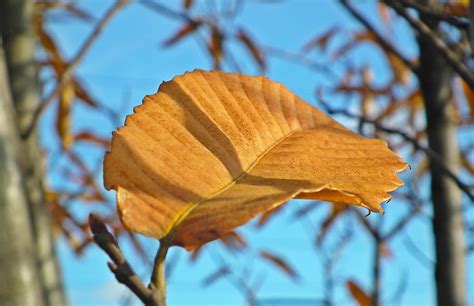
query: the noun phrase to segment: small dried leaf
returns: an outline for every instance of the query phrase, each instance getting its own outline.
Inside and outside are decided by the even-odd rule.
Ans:
[[[466,170],[469,174],[474,175],[474,166],[468,157],[469,155],[469,153],[467,152],[460,151],[460,159],[462,167]],[[473,155],[471,155],[469,156],[473,157]]]
[[[373,306],[372,299],[364,290],[363,291],[360,287],[355,281],[351,280],[346,283],[346,287],[347,287],[352,296],[359,306]]]
[[[85,202],[105,202],[107,199],[99,192],[93,192],[92,194],[82,193],[80,197],[81,200]]]
[[[416,171],[414,177],[416,179],[418,179],[428,172],[429,168],[429,162],[428,158],[424,157],[423,157],[419,163],[417,164]]]
[[[341,215],[348,210],[348,206],[346,204],[340,203],[333,203],[331,211],[322,223],[320,232],[318,233],[317,240],[317,245],[321,245],[329,229],[336,219]]]
[[[388,8],[388,6],[381,2],[378,2],[377,5],[378,12],[380,17],[385,25],[388,27],[392,26],[391,25],[391,19],[390,12]]]
[[[459,82],[460,81],[464,92],[465,98],[468,104],[470,112],[470,116],[474,117],[474,92],[465,81],[461,78],[459,78]]]
[[[325,51],[329,42],[332,38],[336,34],[341,30],[338,26],[333,26],[326,31],[316,37],[305,44],[302,48],[303,52],[308,52],[314,48],[318,48],[322,50],[320,51]]]
[[[81,83],[76,79],[73,79],[72,82],[74,86],[75,93],[77,97],[78,98],[86,104],[92,107],[97,108],[98,104],[95,99],[91,96]]]
[[[246,32],[242,29],[240,29],[237,34],[237,38],[241,41],[250,53],[255,60],[259,66],[261,70],[265,70],[266,66],[266,62],[260,50],[254,42]]]
[[[218,27],[214,26],[211,29],[211,35],[210,40],[208,44],[208,49],[211,56],[213,60],[213,65],[214,69],[219,69],[224,55],[223,50],[224,35]]]
[[[67,83],[62,89],[60,96],[57,114],[56,123],[56,129],[61,141],[62,147],[63,149],[67,150],[73,141],[73,137],[71,134],[71,111],[73,100],[74,102],[75,94],[74,88],[72,83]]]
[[[267,224],[270,219],[281,211],[284,207],[284,205],[281,205],[274,208],[263,213],[260,217],[257,223],[257,228],[260,228]]]
[[[193,262],[197,261],[198,258],[202,252],[203,248],[202,246],[198,247],[197,247],[193,249],[190,253],[190,260]]]
[[[382,243],[379,245],[379,249],[381,256],[387,259],[389,259],[393,258],[393,251],[392,253],[391,249],[387,243]]]
[[[59,51],[55,42],[51,36],[47,32],[43,27],[43,19],[37,16],[34,21],[35,28],[36,34],[39,38],[39,40],[42,46],[47,53],[54,70],[58,76],[64,71],[67,65],[63,59]]]
[[[187,9],[191,8],[194,3],[194,1],[192,0],[183,0],[183,8]]]
[[[220,238],[220,242],[221,242],[230,250],[234,251],[238,251],[243,249],[247,247],[247,243],[243,237],[235,231],[232,231]]]
[[[361,43],[364,42],[369,42],[378,45],[378,42],[376,36],[370,31],[360,31],[362,32],[357,32],[352,35],[352,39],[340,47],[333,53],[331,57],[335,60],[346,54]]]
[[[202,22],[200,21],[191,20],[183,25],[178,31],[163,43],[164,47],[168,47],[173,45],[185,37],[194,32],[202,25]]]
[[[469,11],[469,0],[458,0],[454,1],[448,1],[448,3],[442,4],[444,13],[452,15],[458,17],[468,17]]]
[[[71,15],[76,17],[85,21],[92,21],[94,18],[90,14],[74,5],[73,3],[68,3],[56,1],[38,1],[34,3],[35,13],[42,16],[45,10],[58,9],[62,9],[70,13]]]
[[[267,251],[261,251],[260,254],[261,257],[273,264],[277,267],[282,271],[293,279],[297,279],[298,275],[294,269],[282,258],[281,257]]]
[[[222,266],[215,271],[209,275],[202,281],[202,285],[206,287],[212,284],[223,277],[229,274],[230,272],[230,268],[229,270],[228,266]]]
[[[85,131],[81,131],[74,135],[74,140],[77,141],[84,141],[101,146],[107,148],[109,147],[110,141],[111,140],[96,135],[90,132]]]
[[[400,58],[393,53],[387,50],[385,53],[387,59],[392,70],[393,75],[395,80],[401,84],[405,85],[409,84],[411,76],[412,75],[411,71],[404,63]]]
[[[169,243],[190,249],[221,237],[257,215],[280,205],[292,198],[299,198],[337,202],[361,206],[382,213],[380,203],[390,198],[389,192],[404,184],[396,175],[408,166],[389,149],[384,141],[365,138],[351,132],[322,112],[303,101],[282,85],[262,77],[252,77],[215,71],[211,72],[195,71],[161,84],[158,94],[146,97],[143,104],[135,109],[135,113],[127,118],[124,126],[114,133],[110,150],[104,159],[104,186],[116,190],[119,215],[123,224],[130,230],[160,239],[168,235]]]

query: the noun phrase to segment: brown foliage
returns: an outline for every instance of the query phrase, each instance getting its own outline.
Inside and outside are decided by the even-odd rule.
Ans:
[[[110,152],[105,156],[104,169],[105,187],[116,189],[119,214],[124,225],[131,230],[160,239],[171,234],[172,243],[190,249],[220,237],[260,213],[278,206],[292,197],[333,201],[362,206],[381,213],[380,203],[391,198],[387,193],[402,185],[395,173],[406,168],[406,164],[389,149],[383,141],[367,139],[352,133],[315,108],[300,99],[283,86],[264,78],[214,72],[194,71],[162,84],[156,95],[146,97],[143,104],[135,109],[135,114],[127,118],[125,125],[114,134]]]

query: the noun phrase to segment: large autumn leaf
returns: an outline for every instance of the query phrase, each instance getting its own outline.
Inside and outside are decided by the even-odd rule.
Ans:
[[[165,238],[170,245],[179,245],[190,249],[220,237],[259,214],[274,208],[292,198],[316,199],[358,205],[377,212],[382,212],[380,203],[390,198],[389,192],[404,184],[395,174],[408,166],[380,140],[368,139],[353,133],[317,109],[303,101],[284,86],[263,77],[253,77],[214,71],[193,71],[162,84],[156,94],[145,97],[143,104],[135,108],[133,115],[127,117],[124,127],[119,128],[113,135],[110,152],[106,154],[104,164],[104,183],[107,189],[116,189],[118,210],[122,222],[129,230],[160,239]]]

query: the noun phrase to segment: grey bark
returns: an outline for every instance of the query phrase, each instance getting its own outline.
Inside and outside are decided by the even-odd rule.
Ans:
[[[465,273],[465,249],[463,219],[461,203],[461,193],[453,181],[447,177],[434,161],[430,166],[431,178],[431,189],[433,208],[433,227],[436,253],[435,276],[437,291],[437,301],[438,305],[464,306],[466,302]],[[424,97],[428,139],[430,148],[437,153],[451,170],[456,174],[459,163],[459,151],[457,140],[456,124],[454,114],[453,95],[451,85],[453,75],[449,66],[434,46],[427,40],[421,36],[417,38],[420,49],[420,68],[419,77],[421,89]],[[437,23],[425,16],[421,16],[422,20],[434,31],[439,34]]]
[[[21,152],[19,140],[19,132],[16,125],[16,118],[9,92],[3,49],[0,48],[0,167],[0,223],[2,227],[0,234],[0,304],[4,306],[26,305],[37,306],[42,306],[41,291],[38,282],[33,240],[27,201],[25,194],[25,190],[22,180],[22,171],[19,165],[19,153]]]
[[[22,153],[18,165],[21,171],[21,179],[24,190],[24,196],[28,205],[29,220],[32,228],[33,240],[32,244],[36,266],[37,276],[35,280],[40,287],[41,295],[41,301],[46,305],[65,305],[66,303],[56,254],[50,214],[45,201],[42,179],[44,174],[41,165],[42,157],[37,134],[32,134],[28,139],[23,141],[19,138]],[[31,121],[33,113],[38,106],[39,92],[36,67],[34,59],[36,45],[33,30],[32,16],[33,12],[33,0],[1,0],[0,8],[1,31],[7,69],[10,82],[10,90],[17,119],[11,125],[21,131],[25,129]],[[22,231],[20,227],[15,231]]]

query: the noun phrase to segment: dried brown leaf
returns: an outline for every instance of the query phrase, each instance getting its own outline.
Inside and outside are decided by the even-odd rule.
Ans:
[[[57,1],[36,1],[34,4],[35,13],[42,16],[46,10],[58,9],[62,9],[74,16],[85,21],[92,21],[94,18],[90,14],[74,5],[73,3],[69,3]]]
[[[194,1],[192,0],[183,0],[183,8],[188,9],[190,9],[194,3]]]
[[[329,42],[340,30],[341,29],[337,26],[333,26],[326,31],[319,35],[314,38],[307,43],[302,48],[303,52],[308,52],[314,48],[318,48],[322,51],[325,51]]]
[[[408,166],[389,149],[384,141],[365,138],[351,132],[317,109],[303,101],[282,85],[262,77],[252,77],[215,71],[207,72],[197,70],[161,84],[158,94],[146,97],[143,104],[135,108],[135,114],[128,117],[124,127],[118,129],[112,138],[111,151],[106,154],[104,164],[104,183],[107,189],[116,189],[118,210],[122,223],[130,230],[160,239],[166,236],[169,243],[191,249],[204,243],[219,238],[263,212],[282,204],[292,198],[321,200],[358,205],[378,212],[382,211],[380,203],[390,198],[389,192],[404,184],[396,175]]]
[[[225,235],[220,238],[220,242],[224,245],[230,250],[234,251],[238,251],[243,249],[247,247],[247,243],[246,241],[241,235],[234,231],[231,231]]]
[[[280,212],[281,212],[284,207],[284,205],[281,205],[274,208],[263,213],[260,217],[256,225],[258,229],[259,228],[260,228],[267,224],[270,219]]]
[[[224,39],[224,35],[221,31],[217,26],[213,26],[211,29],[211,36],[208,45],[209,54],[210,54],[213,60],[213,65],[214,69],[219,69],[224,55],[223,47]]]
[[[62,148],[66,150],[69,148],[73,141],[73,137],[71,133],[71,118],[72,114],[71,111],[73,102],[75,98],[75,93],[74,88],[72,83],[67,83],[62,89],[60,95],[58,108],[57,112],[56,123],[56,130],[61,142]]]
[[[378,1],[377,6],[378,13],[385,26],[390,27],[391,27],[391,19],[390,12],[388,6],[381,2],[379,2]]]
[[[457,17],[468,17],[469,11],[469,0],[456,0],[454,1],[447,1],[449,2],[443,4],[442,6],[444,13],[450,14]]]
[[[81,83],[78,79],[73,79],[72,82],[74,85],[75,94],[79,100],[90,106],[96,108],[98,105],[97,101],[93,98]]]
[[[346,286],[354,299],[357,303],[360,306],[373,306],[372,299],[355,281],[351,280],[349,280],[346,284]]]
[[[240,29],[237,34],[237,39],[239,39],[247,49],[259,66],[261,70],[265,70],[266,66],[266,62],[264,57],[261,51],[254,42],[252,38],[242,29]]]
[[[385,55],[387,59],[392,70],[393,76],[395,81],[399,82],[401,84],[406,85],[410,82],[412,73],[411,72],[410,68],[406,66],[404,62],[396,55],[388,50],[385,50]]]
[[[88,142],[92,144],[95,144],[102,147],[108,148],[110,144],[110,139],[107,139],[94,134],[94,133],[86,131],[82,131],[77,133],[74,135],[74,140],[77,141],[83,141]]]
[[[378,45],[378,41],[375,35],[370,31],[363,31],[359,32],[356,32],[352,34],[352,39],[338,48],[331,56],[334,60],[338,59],[346,54],[361,43],[364,42],[369,42]]]
[[[348,206],[346,204],[342,203],[333,203],[331,209],[331,211],[327,216],[322,223],[321,228],[318,234],[317,239],[317,245],[321,245],[327,233],[331,226],[339,216],[340,216],[348,210]]]
[[[261,257],[274,265],[286,274],[293,279],[297,279],[298,278],[298,274],[288,263],[288,262],[281,257],[267,251],[261,251],[260,254]]]
[[[460,151],[460,159],[462,167],[466,170],[469,174],[474,175],[474,166],[468,157],[469,156],[469,152]],[[471,157],[473,157],[472,154]]]
[[[379,251],[382,257],[386,258],[384,259],[389,259],[393,258],[393,253],[390,247],[387,243],[381,243],[379,246]]]
[[[52,66],[57,75],[60,75],[65,69],[67,65],[63,59],[57,46],[54,40],[47,31],[43,28],[43,19],[39,16],[37,16],[34,21],[35,29],[37,35],[42,46],[48,55],[49,57],[49,62]]]
[[[168,47],[173,45],[185,37],[196,31],[202,24],[202,22],[198,20],[191,20],[186,23],[174,34],[163,43],[164,47]]]
[[[474,117],[474,92],[465,81],[461,78],[459,78],[459,82],[461,83],[466,101],[467,101],[470,113],[471,114],[469,115]]]

